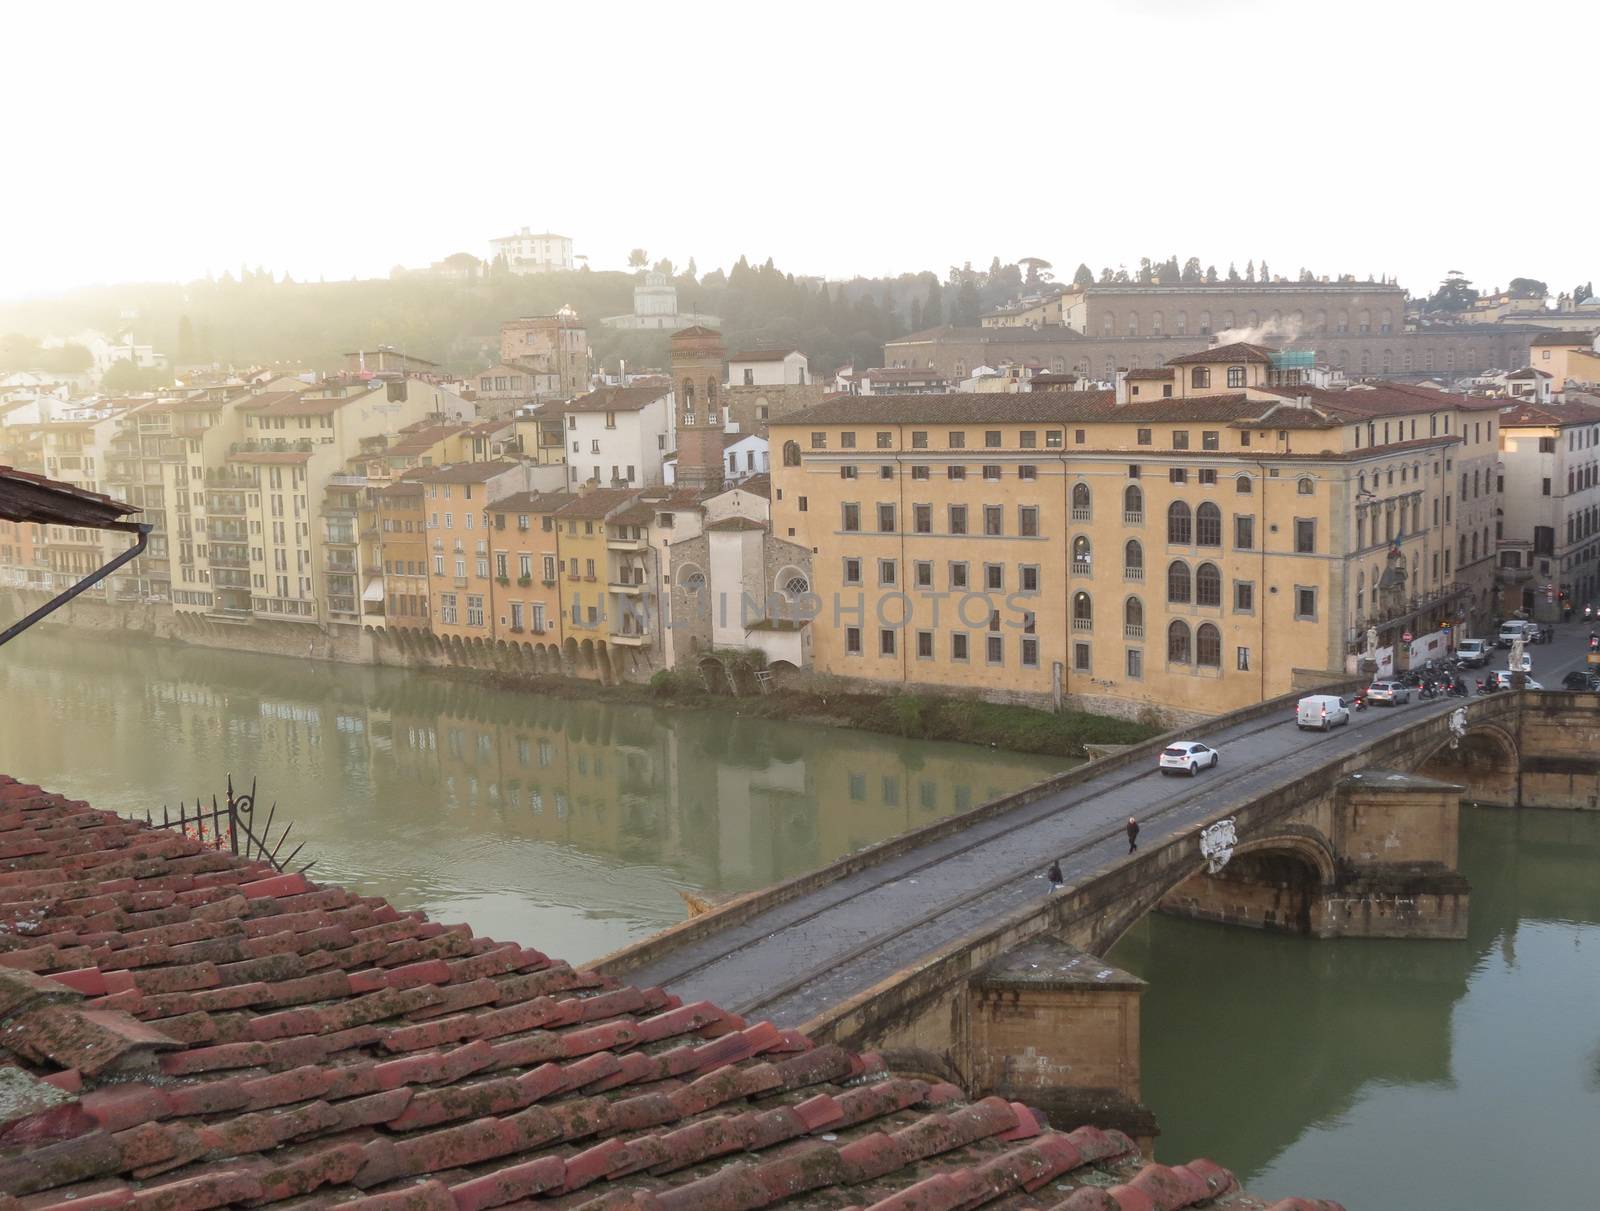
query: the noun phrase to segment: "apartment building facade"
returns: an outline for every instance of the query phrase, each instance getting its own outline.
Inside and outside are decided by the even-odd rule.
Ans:
[[[543,395],[553,383],[555,394],[561,398],[573,398],[588,388],[589,352],[586,329],[575,311],[569,307],[562,307],[555,314],[520,318],[502,322],[500,360],[508,366],[519,367],[534,378],[535,396]]]
[[[563,491],[516,493],[494,503],[490,509],[492,521],[491,547],[495,574],[494,601],[495,637],[506,641],[560,644],[563,638],[562,582],[556,513],[576,497]]]
[[[1457,625],[1463,591],[1454,578],[1457,409],[1397,395],[1312,403],[1300,389],[1271,386],[1271,350],[1233,345],[1174,360],[1175,396],[1138,403],[1102,391],[837,399],[774,425],[773,531],[810,550],[814,591],[822,607],[812,626],[814,668],[867,681],[964,690],[1041,702],[1073,702],[1129,713],[1153,706],[1195,716],[1220,713],[1292,689],[1298,670],[1341,673],[1352,667],[1370,626],[1386,650]]]
[[[385,624],[392,628],[427,630],[431,616],[428,577],[429,548],[425,486],[416,480],[403,480],[377,489],[376,505],[379,533],[379,554],[385,605]]]
[[[1526,403],[1511,404],[1500,415],[1503,518],[1498,540],[1500,606],[1506,610],[1525,609],[1540,622],[1558,618],[1567,600],[1579,608],[1600,596],[1600,406],[1576,401],[1542,406]]]
[[[604,387],[563,405],[567,446],[568,489],[587,483],[602,487],[638,489],[662,484],[662,461],[672,450],[672,389],[661,387]]]

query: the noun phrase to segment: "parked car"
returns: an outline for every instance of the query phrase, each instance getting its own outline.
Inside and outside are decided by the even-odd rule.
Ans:
[[[1573,670],[1564,677],[1562,685],[1565,690],[1572,691],[1594,691],[1600,688],[1600,674],[1584,670]]]
[[[1519,637],[1528,643],[1536,629],[1534,624],[1521,620],[1510,620],[1502,624],[1497,634],[1496,642],[1498,647],[1507,648]]]
[[[1456,657],[1459,663],[1466,667],[1482,667],[1489,660],[1489,649],[1487,643],[1480,639],[1470,639],[1459,642],[1456,651]]]
[[[1216,749],[1199,742],[1179,741],[1165,748],[1160,755],[1158,766],[1162,774],[1185,773],[1192,777],[1201,769],[1216,768],[1220,757]]]
[[[1411,688],[1396,680],[1381,680],[1372,682],[1366,693],[1367,700],[1374,704],[1384,704],[1392,706],[1411,702]]]
[[[1327,731],[1336,726],[1348,725],[1350,721],[1350,709],[1342,698],[1330,695],[1312,695],[1301,699],[1297,705],[1296,719],[1298,728],[1302,730],[1314,729]]]

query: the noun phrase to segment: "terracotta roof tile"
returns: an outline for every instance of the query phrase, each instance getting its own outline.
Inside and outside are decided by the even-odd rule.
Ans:
[[[1269,363],[1271,356],[1277,350],[1245,342],[1233,342],[1169,359],[1166,363],[1168,367],[1194,364],[1245,363]]]
[[[591,392],[562,405],[562,411],[582,413],[638,411],[665,397],[671,389],[666,387],[606,387]]]
[[[551,961],[548,956],[261,865],[0,777],[0,947],[0,1058],[31,1081],[0,1141],[0,1189],[31,1207],[204,1209],[245,1205],[467,1211],[514,1205],[561,1211],[747,1211],[784,1204],[874,1207],[875,1211],[1009,1211],[1027,1193],[1054,1181],[1053,1205],[1106,1195],[1099,1207],[1183,1207],[1230,1191],[1232,1177],[1209,1162],[1142,1168],[1130,1141],[1113,1131],[1051,1132],[1040,1113],[996,1097],[968,1104],[954,1086],[888,1076],[881,1057],[812,1044],[803,1035]],[[1074,1179],[1083,1165],[1098,1167],[1090,1185]]]

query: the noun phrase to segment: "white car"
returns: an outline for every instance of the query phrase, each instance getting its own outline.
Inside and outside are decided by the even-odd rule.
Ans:
[[[1178,741],[1166,747],[1159,757],[1159,769],[1163,774],[1182,773],[1195,776],[1199,770],[1216,768],[1219,758],[1217,750],[1199,742]]]

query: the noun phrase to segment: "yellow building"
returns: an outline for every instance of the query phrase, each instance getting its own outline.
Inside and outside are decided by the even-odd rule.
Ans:
[[[501,498],[528,489],[528,478],[523,464],[507,462],[467,462],[417,469],[407,477],[424,484],[429,544],[428,588],[432,631],[442,638],[489,641],[493,636],[493,580],[490,547],[490,506]]]
[[[638,492],[626,489],[590,489],[575,498],[555,512],[561,577],[560,592],[565,611],[562,627],[567,654],[580,671],[597,670],[609,677],[608,655],[614,632],[620,633],[622,619],[614,615],[608,585],[611,564],[607,518],[637,501]]]
[[[1464,590],[1454,581],[1456,457],[1465,402],[1458,396],[1384,388],[1329,391],[1300,386],[1271,349],[1233,344],[1171,361],[1172,380],[1135,399],[1128,390],[837,399],[774,422],[773,529],[813,551],[814,590],[823,604],[813,626],[816,670],[866,680],[1129,712],[1151,705],[1187,715],[1213,715],[1292,689],[1299,670],[1316,676],[1350,669],[1371,625],[1384,650],[1456,622]]]
[[[1552,375],[1551,389],[1558,393],[1577,388],[1594,388],[1600,385],[1600,350],[1596,346],[1597,338],[1594,332],[1551,332],[1540,334],[1533,339],[1530,349],[1530,367]]]
[[[492,532],[491,545],[495,579],[495,637],[509,642],[560,645],[563,635],[562,585],[556,513],[577,498],[566,492],[530,492],[511,495],[491,505]]]

